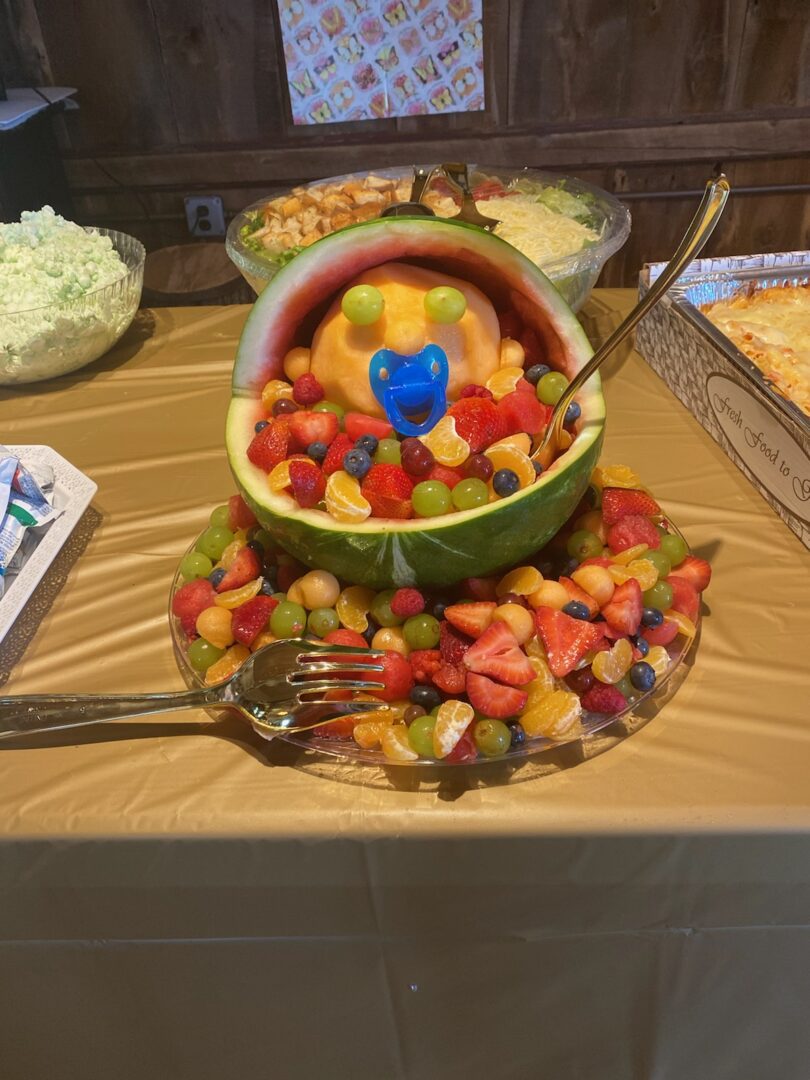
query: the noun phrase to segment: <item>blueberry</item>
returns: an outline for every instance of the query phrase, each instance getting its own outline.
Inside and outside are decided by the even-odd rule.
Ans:
[[[570,577],[572,573],[576,570],[579,565],[579,559],[571,558],[562,564],[559,576],[565,576]]]
[[[434,605],[432,611],[433,616],[438,620],[443,619],[446,608],[449,606],[449,602],[444,600],[438,600]]]
[[[224,578],[226,573],[225,568],[215,568],[209,575],[208,580],[215,589],[219,585]]]
[[[365,450],[369,455],[373,455],[377,450],[379,440],[374,436],[370,434],[363,434],[355,443],[355,448]]]
[[[343,459],[343,468],[350,475],[356,478],[360,479],[366,475],[372,466],[372,460],[367,450],[355,448],[347,452]]]
[[[664,619],[663,613],[657,608],[646,607],[642,611],[641,622],[645,627],[652,628],[660,626]]]
[[[254,430],[257,434],[269,425],[267,420],[262,420],[257,422],[254,426]]]
[[[275,581],[264,577],[260,589],[260,594],[271,596],[276,592],[276,586]]]
[[[574,423],[581,416],[581,407],[576,401],[572,401],[567,408],[564,420],[564,425],[568,426]]]
[[[655,671],[651,665],[645,661],[639,661],[631,666],[629,673],[630,680],[634,688],[642,692],[648,691],[652,689],[656,680],[656,675]]]
[[[365,639],[368,645],[370,646],[374,636],[376,633],[378,628],[373,624],[369,621],[369,625],[362,635]]]
[[[315,441],[308,446],[306,451],[307,455],[315,461],[319,463],[323,462],[328,451],[328,446],[324,443],[319,441]]]
[[[415,685],[410,692],[409,697],[412,704],[421,706],[428,712],[442,703],[441,695],[433,686],[420,685]]]
[[[511,743],[512,747],[520,747],[525,743],[526,737],[525,731],[518,720],[514,719],[506,722],[511,734]]]
[[[255,539],[247,542],[247,547],[254,551],[261,560],[263,560],[265,552],[261,543]]]
[[[577,600],[573,600],[565,604],[562,609],[563,612],[573,618],[588,621],[590,618],[590,612],[586,604]]]
[[[535,459],[532,463],[536,474],[538,476],[542,474],[544,470],[544,468],[540,461]]]
[[[506,468],[495,471],[492,479],[493,487],[496,494],[501,497],[507,497],[519,490],[520,484],[519,478],[513,470]]]
[[[551,370],[549,366],[542,364],[535,364],[528,368],[524,374],[525,379],[531,384],[536,386],[540,379]]]
[[[554,566],[552,560],[542,560],[535,563],[536,567],[539,571],[543,578],[547,579],[553,576],[554,570]]]
[[[649,643],[639,634],[632,637],[631,641],[634,647],[641,653],[642,657],[646,657],[648,655],[650,648]]]

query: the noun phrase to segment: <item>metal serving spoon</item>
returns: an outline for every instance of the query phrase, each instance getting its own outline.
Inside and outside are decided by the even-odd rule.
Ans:
[[[464,163],[444,163],[440,168],[449,183],[460,192],[462,199],[460,211],[452,220],[459,221],[478,226],[491,232],[500,222],[496,219],[481,214],[477,209],[475,199],[469,181],[468,165]]]
[[[532,455],[532,459],[546,469],[571,442],[571,437],[562,429],[568,407],[585,382],[589,379],[605,360],[630,333],[644,316],[664,295],[674,283],[684,269],[701,251],[717,225],[730,192],[730,185],[724,174],[708,181],[700,205],[679,246],[672,258],[645,295],[627,317],[594,354],[588,363],[570,383],[556,405],[542,441]]]
[[[435,212],[428,206],[421,202],[422,193],[437,169],[427,170],[421,166],[414,166],[414,177],[410,200],[393,204],[382,211],[380,217],[415,216],[435,216]]]

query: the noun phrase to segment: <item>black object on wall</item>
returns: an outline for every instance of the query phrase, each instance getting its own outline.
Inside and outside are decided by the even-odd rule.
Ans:
[[[20,126],[9,131],[0,132],[0,217],[6,221],[17,220],[23,210],[38,210],[44,205],[51,205],[56,212],[70,219],[76,218],[52,123],[52,112],[62,106],[56,105],[36,114]]]

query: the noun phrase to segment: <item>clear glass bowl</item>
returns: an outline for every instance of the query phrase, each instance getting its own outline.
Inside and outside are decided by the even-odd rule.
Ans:
[[[569,256],[538,262],[540,267],[552,281],[573,310],[578,310],[588,297],[606,260],[626,242],[631,228],[630,214],[626,207],[604,190],[577,179],[531,169],[509,170],[483,165],[470,165],[470,175],[473,185],[487,177],[499,179],[507,188],[522,180],[560,189],[587,205],[591,226],[600,234],[597,242]],[[258,295],[282,266],[270,253],[264,254],[244,242],[243,229],[252,222],[271,197],[266,197],[248,206],[231,220],[226,239],[226,249],[231,259]],[[316,187],[326,184],[360,181],[371,173],[364,171],[316,181],[305,187]],[[399,167],[372,171],[374,176],[399,180],[411,174],[411,169]],[[480,209],[487,213],[483,202]]]
[[[75,371],[99,358],[113,346],[129,327],[137,310],[141,296],[146,252],[142,243],[133,237],[117,231],[100,228],[87,230],[109,237],[126,268],[124,275],[115,282],[92,291],[77,299],[11,313],[0,313],[0,385],[16,385],[42,381]],[[24,343],[10,347],[9,341]]]

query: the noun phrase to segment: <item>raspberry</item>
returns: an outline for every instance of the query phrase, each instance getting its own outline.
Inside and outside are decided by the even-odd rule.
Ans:
[[[289,461],[289,474],[294,498],[302,508],[311,508],[317,505],[325,495],[326,482],[321,469],[312,461],[294,459]]]
[[[444,663],[436,672],[433,677],[433,682],[436,687],[448,694],[458,694],[464,691],[466,683],[466,671],[462,666]]]
[[[613,715],[624,709],[627,703],[622,693],[615,686],[603,684],[597,682],[587,691],[582,695],[581,700],[583,708],[591,712]]]
[[[472,642],[467,636],[458,631],[448,622],[445,620],[440,623],[440,642],[439,646],[442,659],[445,663],[456,665],[461,663]]]
[[[296,403],[303,406],[313,405],[322,400],[324,396],[323,388],[313,374],[308,372],[299,376],[293,383],[293,397]]]
[[[473,384],[469,384],[460,391],[460,398],[464,398],[473,397],[491,400],[493,399],[492,392],[484,386]]]
[[[411,588],[400,588],[394,594],[390,602],[390,608],[394,615],[407,618],[422,613],[425,608],[425,599],[417,589]]]
[[[505,437],[507,433],[506,423],[494,401],[477,396],[463,398],[449,407],[448,413],[455,421],[456,433],[469,445],[471,454],[477,454],[495,442]]]
[[[376,517],[404,519],[412,517],[413,511],[411,500],[413,482],[401,466],[389,464],[378,464],[371,468],[363,480],[361,490],[364,497],[372,507],[372,512]]]
[[[422,684],[431,684],[434,675],[443,664],[442,656],[439,650],[415,650],[410,653],[408,659],[410,663],[415,682]]]

